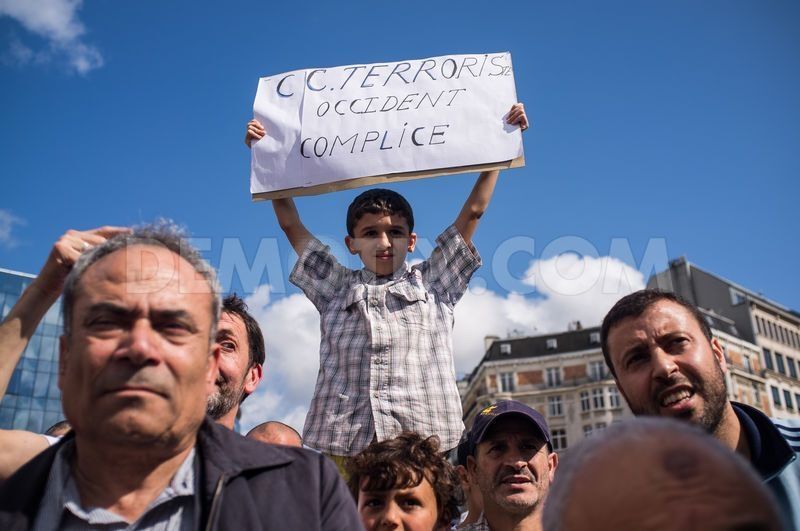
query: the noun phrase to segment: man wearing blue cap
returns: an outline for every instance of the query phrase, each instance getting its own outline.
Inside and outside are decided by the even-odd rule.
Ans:
[[[470,454],[467,458],[467,466],[470,476],[479,487],[483,497],[484,511],[477,523],[462,528],[471,531],[496,531],[507,530],[530,531],[541,529],[541,517],[544,500],[558,464],[558,456],[552,450],[549,428],[541,414],[520,401],[500,401],[485,408],[478,414],[468,435]]]

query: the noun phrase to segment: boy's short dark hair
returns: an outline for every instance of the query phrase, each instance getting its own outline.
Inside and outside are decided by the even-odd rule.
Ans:
[[[654,289],[645,289],[630,294],[619,300],[606,315],[601,326],[601,346],[605,361],[612,375],[616,376],[615,370],[611,361],[608,343],[608,336],[612,327],[627,318],[640,316],[652,305],[662,300],[666,300],[679,305],[687,309],[697,322],[704,336],[710,341],[713,336],[709,325],[700,311],[694,305],[675,293]]]
[[[354,237],[354,228],[360,218],[366,213],[391,215],[398,214],[405,218],[408,225],[409,233],[413,232],[414,224],[414,220],[412,208],[406,199],[397,192],[387,189],[376,188],[364,192],[358,195],[348,207],[346,222],[348,235]]]
[[[460,486],[460,480],[454,468],[440,452],[439,441],[436,436],[425,438],[414,432],[405,432],[393,439],[373,443],[347,462],[348,485],[357,503],[360,490],[369,491],[384,491],[409,488],[419,485],[426,478],[433,488],[437,503],[438,522],[447,523],[460,516],[459,505],[463,503],[463,493]]]

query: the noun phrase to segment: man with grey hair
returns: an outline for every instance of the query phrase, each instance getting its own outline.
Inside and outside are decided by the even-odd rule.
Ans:
[[[780,531],[781,527],[778,510],[769,492],[746,462],[714,439],[693,426],[670,419],[640,418],[614,425],[599,435],[572,448],[560,463],[558,475],[551,487],[544,509],[543,524],[544,531],[586,531],[635,529],[639,531],[679,531],[725,529]]]
[[[164,224],[114,236],[81,256],[66,280],[63,299],[65,332],[60,341],[59,382],[64,410],[72,429],[58,444],[41,453],[0,486],[0,529],[107,529],[109,525],[125,527],[135,522],[136,528],[207,529],[358,529],[359,520],[352,501],[334,466],[318,454],[300,449],[269,446],[249,441],[205,418],[205,402],[217,376],[219,346],[214,340],[220,305],[214,272],[171,226]]]
[[[13,372],[34,331],[47,311],[61,295],[66,277],[82,253],[104,242],[111,236],[131,232],[128,228],[106,226],[86,231],[69,230],[56,242],[39,274],[26,289],[0,325],[0,399],[2,399]],[[246,303],[233,293],[223,299],[221,316],[217,326],[216,342],[220,345],[219,370],[214,390],[208,398],[207,412],[214,420],[233,430],[241,404],[256,388],[261,380],[265,354],[264,340],[258,323],[249,312]],[[0,430],[0,482],[9,477],[23,464],[55,442],[56,438],[22,430]]]

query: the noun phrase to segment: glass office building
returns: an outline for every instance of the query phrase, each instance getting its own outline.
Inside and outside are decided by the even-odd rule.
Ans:
[[[0,403],[0,429],[18,429],[42,433],[64,417],[61,406],[61,395],[57,386],[58,360],[58,344],[62,329],[60,300],[49,310],[36,330],[15,369],[5,396]],[[7,270],[0,268],[0,318],[4,319],[34,276]]]

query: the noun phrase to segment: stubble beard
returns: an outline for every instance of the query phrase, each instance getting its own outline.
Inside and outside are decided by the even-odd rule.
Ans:
[[[217,386],[216,392],[208,397],[206,412],[213,420],[218,420],[228,413],[241,402],[243,387],[243,382],[238,386],[234,386],[229,384],[225,384]]]
[[[690,384],[695,394],[701,397],[703,401],[702,413],[696,418],[693,411],[691,419],[680,415],[674,418],[690,422],[711,435],[716,435],[722,421],[728,400],[724,372],[717,362],[714,371],[714,378],[703,383],[694,377],[686,377],[682,378]],[[661,416],[657,397],[653,396],[651,404],[634,409],[630,404],[632,412],[637,416]],[[670,386],[681,382],[675,381],[668,384]]]

